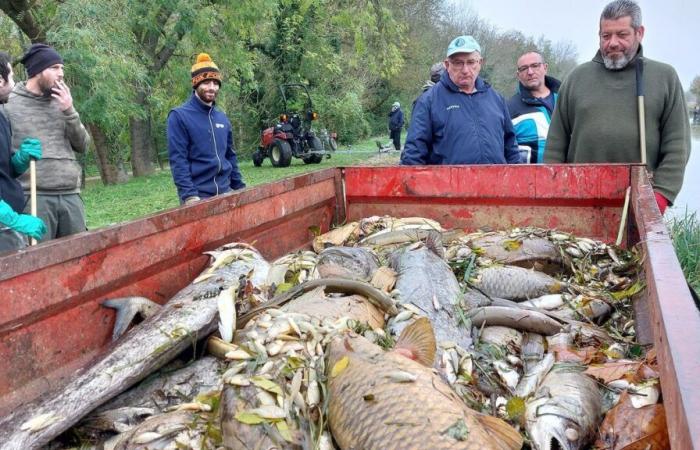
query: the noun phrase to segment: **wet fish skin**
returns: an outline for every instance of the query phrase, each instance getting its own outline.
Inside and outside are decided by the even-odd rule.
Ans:
[[[472,249],[481,251],[483,255],[500,263],[528,268],[534,268],[547,273],[555,273],[563,270],[562,259],[559,250],[550,240],[539,237],[514,238],[505,233],[493,233],[472,239],[469,243]]]
[[[420,244],[416,247],[410,246],[393,252],[390,257],[390,265],[398,274],[395,288],[401,292],[400,303],[410,303],[423,312],[424,316],[429,318],[435,331],[436,341],[452,341],[466,349],[472,343],[468,330],[458,324],[458,317],[454,307],[460,303],[462,296],[459,284],[453,272],[447,263],[424,245]],[[410,322],[393,323],[391,330],[397,336]],[[440,305],[440,309],[435,308],[435,299]]]
[[[408,448],[453,449],[520,449],[523,443],[520,435],[507,424],[499,419],[481,414],[469,409],[449,386],[429,368],[407,358],[396,352],[386,352],[362,337],[352,333],[332,340],[329,349],[329,371],[342,358],[348,357],[347,367],[329,381],[329,423],[336,441],[342,449],[393,449]],[[391,375],[397,371],[415,375],[414,381],[400,383],[392,380]],[[469,432],[462,436],[464,440],[451,436],[449,430],[462,423]]]
[[[137,315],[145,319],[156,313],[162,306],[144,297],[134,296],[127,297],[108,299],[101,303],[103,306],[115,309],[117,313],[113,330],[112,340],[116,341],[120,336],[124,334],[131,323]]]
[[[370,249],[363,247],[330,247],[323,250],[319,255],[317,265],[317,269],[322,278],[327,278],[338,277],[361,281],[369,282],[379,267],[379,262],[377,257]]]
[[[526,428],[536,450],[550,450],[555,447],[564,450],[578,450],[583,448],[595,437],[602,410],[602,397],[595,382],[589,377],[580,372],[553,369],[543,380],[534,397],[526,403]],[[553,442],[557,443],[558,447],[551,446]]]
[[[560,292],[565,288],[566,284],[544,273],[515,266],[494,266],[481,269],[474,285],[488,296],[520,301],[536,298],[548,294],[555,294]]]
[[[222,251],[237,253],[239,258],[228,265],[221,265],[210,277],[198,283],[192,283],[180,291],[155,314],[126,334],[101,356],[94,364],[78,374],[66,386],[45,395],[35,403],[24,405],[0,421],[0,440],[6,449],[24,449],[41,447],[76,423],[89,412],[136,383],[171,360],[200,337],[208,335],[217,328],[218,311],[216,295],[220,290],[237,284],[240,276],[247,276],[252,270],[251,281],[255,285],[264,283],[269,265],[257,251],[237,248],[230,248]],[[35,432],[20,430],[20,425],[34,417],[47,413],[60,413],[60,419]]]

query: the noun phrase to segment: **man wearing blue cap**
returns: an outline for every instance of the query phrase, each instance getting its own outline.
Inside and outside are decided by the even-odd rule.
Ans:
[[[401,159],[402,165],[479,164],[500,164],[520,162],[514,130],[504,98],[479,76],[482,62],[480,46],[472,36],[459,36],[450,43],[444,63],[446,70],[434,87],[426,91],[418,100],[412,113],[412,118]]]

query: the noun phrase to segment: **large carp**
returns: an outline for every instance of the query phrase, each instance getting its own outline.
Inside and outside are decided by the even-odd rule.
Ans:
[[[521,449],[523,439],[511,426],[499,419],[470,410],[454,391],[431,368],[435,350],[435,338],[427,318],[420,318],[405,328],[394,351],[386,352],[363,337],[352,333],[337,337],[330,343],[328,368],[329,386],[328,420],[335,440],[342,449],[401,449],[405,448],[438,449]],[[405,357],[406,352],[414,353],[414,358]]]
[[[38,401],[19,408],[0,422],[0,441],[4,449],[23,450],[42,446],[76,423],[89,412],[136,383],[167,363],[185,349],[216,330],[218,321],[218,297],[223,293],[233,292],[230,288],[239,286],[242,278],[249,278],[253,285],[260,286],[265,282],[269,265],[257,251],[246,245],[228,245],[215,252],[215,259],[204,276],[197,277],[202,281],[189,285],[179,292],[156,313],[127,333],[107,350],[93,365],[79,373],[64,387],[44,396]]]

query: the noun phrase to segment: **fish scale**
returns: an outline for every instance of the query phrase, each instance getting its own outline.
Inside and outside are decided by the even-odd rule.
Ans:
[[[472,284],[488,296],[514,300],[526,300],[536,298],[548,294],[553,294],[561,292],[565,288],[566,284],[544,273],[514,266],[494,266],[481,269],[476,281]]]
[[[520,435],[502,420],[482,415],[469,409],[446,383],[430,369],[393,352],[385,353],[378,347],[360,336],[352,335],[334,339],[330,346],[329,367],[333,367],[341,358],[348,357],[348,366],[329,380],[329,423],[335,439],[341,449],[396,449],[409,448],[452,449],[519,449],[522,443]],[[403,383],[393,382],[388,376],[399,369],[417,376],[416,381]],[[467,432],[456,437],[448,431],[461,421],[465,423]],[[489,425],[485,427],[482,420],[488,421]]]

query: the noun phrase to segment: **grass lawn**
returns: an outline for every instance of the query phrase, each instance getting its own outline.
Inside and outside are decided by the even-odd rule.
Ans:
[[[695,213],[690,213],[686,212],[683,217],[674,217],[667,222],[674,244],[675,251],[689,284],[698,292],[700,292],[700,221]]]
[[[134,178],[126,183],[112,186],[104,186],[100,180],[89,180],[81,193],[85,204],[88,228],[92,230],[142,217],[162,210],[178,206],[179,202],[169,169],[165,170],[148,177]],[[315,170],[332,167],[365,164],[389,164],[398,162],[398,153],[378,158],[377,147],[375,143],[376,138],[372,138],[349,147],[341,146],[330,159],[325,159],[319,164],[304,164],[301,159],[293,158],[290,166],[286,168],[273,168],[268,158],[261,167],[254,167],[251,160],[240,161],[239,165],[245,182],[248,187]],[[382,138],[382,143],[387,140]]]

